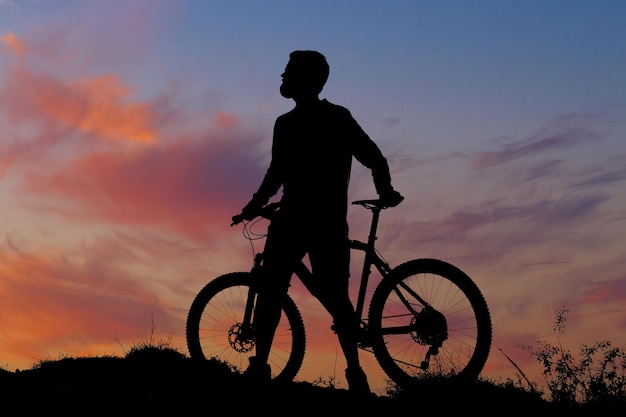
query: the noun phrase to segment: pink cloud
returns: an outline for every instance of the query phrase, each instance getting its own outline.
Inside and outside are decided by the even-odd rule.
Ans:
[[[218,110],[203,123],[192,128],[200,133],[179,133],[186,129],[184,108],[172,111],[170,97],[180,92],[169,92],[152,101],[135,100],[134,90],[112,74],[66,80],[41,71],[33,71],[26,61],[13,64],[0,90],[0,114],[5,116],[7,131],[19,136],[0,147],[0,178],[15,167],[23,191],[28,191],[37,196],[37,207],[52,209],[74,219],[168,229],[194,239],[206,239],[210,227],[228,227],[230,217],[246,203],[263,174],[245,145],[253,143],[248,136],[238,131],[239,121],[237,115]],[[19,132],[24,132],[28,137],[22,138]],[[131,142],[138,146],[127,146]]]
[[[241,148],[245,141],[236,137],[221,138],[208,136],[205,140],[181,140],[165,145],[97,152],[77,157],[56,170],[34,171],[26,175],[26,189],[40,198],[61,199],[75,205],[65,214],[73,217],[77,215],[88,221],[99,221],[125,225],[135,225],[172,230],[194,239],[206,240],[210,230],[229,228],[229,218],[247,202],[262,175],[260,168],[249,160]]]
[[[14,160],[14,156],[10,155],[3,158],[5,159],[0,159],[0,181],[3,177],[5,172],[6,172],[13,161]]]
[[[214,117],[214,121],[217,127],[222,128],[232,128],[237,124],[238,120],[237,116],[233,114],[227,113],[218,110]]]

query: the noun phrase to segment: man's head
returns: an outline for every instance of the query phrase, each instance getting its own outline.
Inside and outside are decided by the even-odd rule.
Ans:
[[[316,51],[304,50],[298,50],[290,53],[290,59],[282,76],[283,82],[280,89],[281,95],[286,98],[292,98],[296,99],[316,97],[322,90],[329,76],[329,66],[324,55]]]

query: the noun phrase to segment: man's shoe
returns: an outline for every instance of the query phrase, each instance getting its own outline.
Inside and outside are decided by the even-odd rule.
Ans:
[[[250,363],[247,369],[243,372],[243,376],[248,380],[255,383],[265,383],[271,381],[271,368],[269,364],[260,361],[255,357],[250,357],[249,360]]]
[[[372,394],[368,383],[366,374],[361,367],[356,368],[347,368],[345,373],[349,388],[349,391],[354,393],[360,395],[368,396]]]

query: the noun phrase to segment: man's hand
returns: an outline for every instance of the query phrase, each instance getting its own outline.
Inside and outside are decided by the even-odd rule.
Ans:
[[[236,215],[232,217],[232,221],[231,226],[238,224],[245,220],[249,221],[257,217],[262,217],[271,220],[276,212],[278,211],[281,202],[273,202],[260,207],[250,204],[243,208],[241,213]]]
[[[394,207],[400,204],[405,198],[398,192],[394,190],[389,191],[384,193],[379,196],[379,198],[382,204],[387,207]]]
[[[232,222],[231,226],[240,223],[245,220],[251,220],[258,216],[264,204],[256,199],[254,197],[246,206],[242,208],[241,213],[236,215],[232,217]]]
[[[237,224],[241,223],[244,219],[243,215],[242,214],[238,214],[232,217],[232,221],[231,226],[237,225]]]
[[[241,213],[236,215],[232,217],[232,221],[231,226],[238,224],[245,220],[249,221],[253,219],[258,216],[261,209],[256,207],[245,206]]]

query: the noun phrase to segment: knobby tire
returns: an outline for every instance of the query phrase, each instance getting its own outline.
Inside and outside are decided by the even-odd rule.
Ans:
[[[483,295],[477,286],[463,271],[448,263],[434,259],[417,259],[402,264],[394,269],[391,274],[380,282],[373,293],[368,316],[368,323],[371,334],[374,354],[380,366],[395,383],[401,386],[410,386],[428,376],[472,380],[477,378],[485,365],[491,347],[492,327],[489,309]],[[420,366],[429,348],[429,336],[438,332],[428,329],[433,321],[423,321],[424,315],[414,314],[422,312],[423,305],[405,289],[399,290],[409,302],[410,309],[403,303],[395,292],[401,283],[406,284],[445,317],[445,332],[447,337],[436,354],[431,356],[428,368],[423,370]],[[419,329],[419,323],[425,323],[426,329]]]
[[[203,361],[213,359],[227,363],[236,371],[243,371],[248,367],[250,357],[254,355],[254,339],[245,349],[235,348],[229,342],[229,331],[242,323],[248,293],[254,278],[251,272],[235,272],[218,277],[206,284],[195,298],[189,310],[186,325],[186,335],[187,345],[191,359]],[[295,378],[303,362],[306,342],[304,323],[301,315],[292,298],[286,295],[283,301],[281,319],[272,344],[269,360],[272,370],[272,379],[284,381],[290,381]]]

